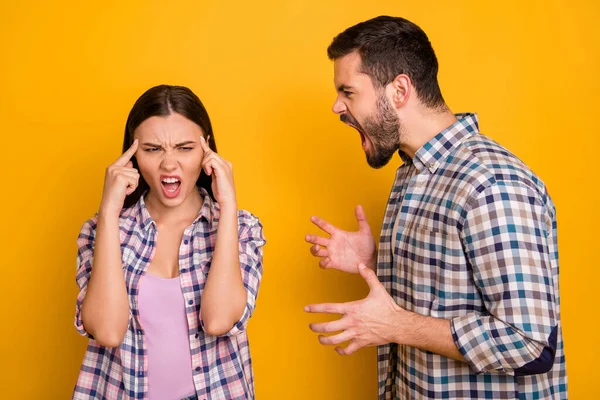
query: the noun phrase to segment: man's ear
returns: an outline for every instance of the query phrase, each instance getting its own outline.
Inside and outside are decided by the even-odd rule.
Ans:
[[[413,90],[413,86],[411,81],[409,77],[405,74],[401,74],[396,76],[392,82],[388,86],[388,93],[390,96],[391,101],[395,108],[400,108],[404,106],[409,100]]]

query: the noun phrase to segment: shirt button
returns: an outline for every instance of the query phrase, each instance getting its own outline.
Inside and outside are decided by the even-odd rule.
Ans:
[[[194,369],[198,372],[199,372],[201,368],[198,366]]]
[[[186,246],[189,242],[189,240],[187,239],[186,240],[185,238],[184,243]]]
[[[139,371],[138,374],[139,377],[142,377],[143,375],[143,371]]]
[[[193,304],[193,300],[191,298],[189,301],[188,299],[188,304],[191,305]]]
[[[197,333],[193,336],[197,339],[199,338],[199,334]]]

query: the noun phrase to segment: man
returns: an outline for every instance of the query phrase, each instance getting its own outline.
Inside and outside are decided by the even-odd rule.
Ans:
[[[479,132],[476,114],[454,115],[443,100],[437,80],[438,62],[426,34],[416,25],[404,19],[382,16],[353,26],[336,37],[328,49],[328,57],[334,61],[334,81],[338,96],[332,108],[342,121],[359,132],[368,163],[373,169],[386,165],[397,150],[404,163],[398,169],[386,209],[378,251],[362,207],[355,208],[360,230],[353,232],[342,231],[316,216],[311,220],[330,236],[307,235],[312,254],[320,258],[320,266],[362,275],[371,290],[364,300],[341,304],[307,305],[307,312],[343,314],[340,320],[310,325],[313,332],[337,334],[319,336],[320,343],[333,346],[349,341],[347,348],[336,347],[337,352],[346,356],[365,346],[378,345],[379,399],[465,398],[522,399],[562,399],[567,397],[565,361],[560,319],[556,220],[555,209],[542,181],[514,155]]]

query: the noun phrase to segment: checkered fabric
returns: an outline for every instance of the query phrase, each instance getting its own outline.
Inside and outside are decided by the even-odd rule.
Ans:
[[[567,380],[559,308],[559,275],[555,208],[542,181],[522,162],[503,147],[479,132],[477,114],[459,114],[457,122],[440,133],[419,149],[412,159],[400,152],[404,164],[398,169],[385,213],[380,240],[377,271],[379,279],[400,307],[418,314],[450,320],[454,341],[467,362],[461,362],[430,352],[394,343],[378,347],[379,399],[567,399]],[[547,372],[538,366],[545,363]]]
[[[205,333],[200,318],[201,296],[210,268],[220,214],[218,204],[212,201],[204,189],[200,189],[204,202],[195,221],[184,232],[179,254],[180,282],[186,305],[193,378],[198,398],[203,400],[218,399],[254,399],[254,382],[247,334],[245,328],[256,304],[256,299],[262,274],[262,262],[264,241],[262,225],[256,217],[242,209],[238,213],[240,266],[245,287],[247,291],[247,304],[242,317],[228,333],[218,338]],[[86,331],[81,318],[81,306],[86,293],[92,267],[97,218],[85,221],[78,238],[77,273],[76,280],[80,290],[76,305],[75,326],[79,333],[90,338],[88,346],[73,395],[73,399],[146,399],[148,390],[147,367],[147,352],[143,328],[140,322],[138,303],[139,282],[154,255],[157,236],[156,225],[149,214],[142,197],[138,203],[122,212],[120,218],[120,233],[123,271],[127,288],[130,306],[130,322],[123,342],[118,348],[107,348],[98,344]]]

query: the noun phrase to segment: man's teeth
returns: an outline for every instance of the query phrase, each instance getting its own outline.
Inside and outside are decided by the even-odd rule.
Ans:
[[[165,178],[161,181],[164,183],[176,183],[180,181],[176,178]]]

